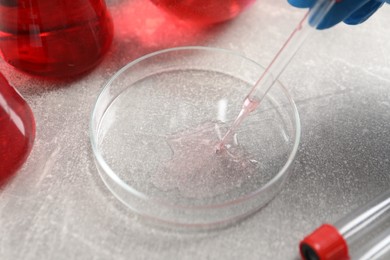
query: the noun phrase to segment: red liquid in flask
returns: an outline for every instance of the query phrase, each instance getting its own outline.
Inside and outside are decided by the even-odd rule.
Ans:
[[[225,21],[231,19],[235,17],[244,10],[248,6],[255,2],[255,0],[151,0],[155,5],[183,20],[192,22],[200,25],[204,25],[217,23]]]
[[[59,77],[64,77],[78,75],[91,69],[97,65],[109,48],[113,37],[113,27],[111,18],[107,10],[104,0],[0,0],[0,53],[6,62],[23,71],[42,76]]]
[[[35,137],[35,121],[31,109],[21,96],[13,87],[9,85],[5,78],[0,73],[0,185],[4,183],[24,162],[30,153]]]

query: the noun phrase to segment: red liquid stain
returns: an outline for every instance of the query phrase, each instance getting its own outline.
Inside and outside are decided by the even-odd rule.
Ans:
[[[103,0],[0,0],[0,53],[7,62],[16,68],[26,72],[41,76],[60,77],[74,76],[90,70],[97,65],[109,48],[113,37],[113,30],[112,21]]]
[[[169,13],[174,15],[179,18],[183,20],[192,22],[200,25],[204,25],[222,22],[231,19],[235,17],[244,10],[248,6],[255,2],[255,0],[150,0],[155,4],[162,9]]]
[[[0,185],[4,183],[9,177],[13,175],[16,171],[24,162],[30,153],[35,137],[35,121],[31,109],[21,96],[13,87],[9,85],[5,78],[0,73]]]

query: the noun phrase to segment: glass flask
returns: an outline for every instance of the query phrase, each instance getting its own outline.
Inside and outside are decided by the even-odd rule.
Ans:
[[[196,24],[203,25],[212,24],[222,22],[233,18],[240,14],[244,9],[256,1],[254,0],[212,0],[214,1],[206,0],[151,0],[155,5],[164,10],[168,13],[172,14],[182,20],[192,22]]]
[[[35,123],[32,111],[26,102],[16,89],[9,84],[2,74],[0,74],[0,185],[16,172],[16,171],[24,162],[28,156],[32,148],[35,136]]]
[[[0,53],[6,62],[18,69],[36,75],[52,77],[67,77],[77,75],[87,71],[97,65],[109,48],[113,37],[113,24],[104,0],[0,0]]]

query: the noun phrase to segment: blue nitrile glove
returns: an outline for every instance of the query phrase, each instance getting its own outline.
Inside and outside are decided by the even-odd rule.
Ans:
[[[317,28],[318,29],[325,29],[333,26],[342,21],[347,24],[354,25],[359,24],[365,21],[382,6],[385,2],[390,3],[390,0],[340,0],[342,1],[337,1],[330,11],[323,20]],[[296,7],[303,8],[309,8],[313,6],[316,0],[287,0],[290,4]]]

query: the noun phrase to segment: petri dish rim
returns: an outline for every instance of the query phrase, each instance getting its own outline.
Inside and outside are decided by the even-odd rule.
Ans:
[[[128,192],[144,200],[154,203],[161,204],[169,208],[178,209],[205,210],[209,209],[222,208],[236,204],[239,204],[240,202],[250,200],[274,185],[278,180],[284,176],[293,162],[297,153],[300,141],[301,129],[300,119],[298,110],[294,101],[282,83],[278,81],[293,111],[293,120],[295,128],[294,143],[290,154],[286,162],[278,173],[269,181],[258,189],[252,192],[229,201],[217,204],[198,206],[180,206],[171,204],[169,201],[153,198],[135,189],[124,182],[110,167],[103,157],[98,147],[98,129],[100,128],[101,118],[98,119],[99,126],[94,124],[94,120],[96,116],[96,112],[99,106],[100,101],[104,98],[105,91],[110,88],[111,84],[124,72],[131,67],[145,60],[158,55],[170,52],[180,51],[195,50],[210,52],[217,52],[224,53],[241,58],[251,63],[260,68],[264,68],[262,65],[238,52],[220,48],[197,46],[184,46],[180,47],[175,47],[161,50],[147,54],[127,64],[116,72],[104,85],[93,107],[93,110],[91,114],[89,126],[89,134],[93,153],[97,162],[102,168],[105,174],[106,174],[116,183]],[[113,194],[121,201],[127,205],[127,204],[122,198],[118,197],[112,189],[106,183],[102,177],[104,183]],[[103,113],[103,117],[110,106],[120,94],[119,94],[112,99],[111,99]]]

